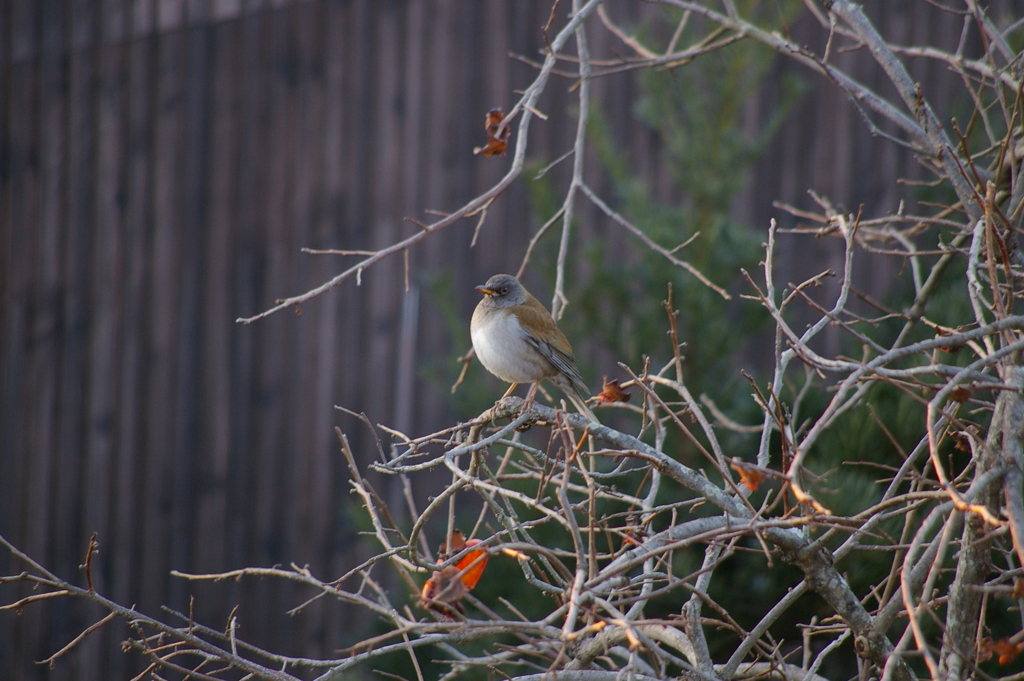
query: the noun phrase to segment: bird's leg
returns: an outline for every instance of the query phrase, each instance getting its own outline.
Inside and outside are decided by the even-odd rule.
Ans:
[[[501,399],[504,399],[510,396],[514,390],[518,387],[518,383],[513,382],[505,393],[502,397]]]
[[[535,398],[535,396],[539,387],[539,381],[538,381],[531,384],[531,386],[523,403],[524,408],[525,407],[532,404]]]

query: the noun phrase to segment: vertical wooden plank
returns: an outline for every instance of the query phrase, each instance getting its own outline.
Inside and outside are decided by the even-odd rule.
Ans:
[[[136,39],[145,37],[151,35],[155,30],[157,23],[157,14],[156,3],[162,0],[133,0],[131,16],[131,35]]]
[[[159,608],[161,596],[168,593],[168,550],[171,545],[171,518],[176,466],[173,445],[177,418],[176,347],[180,309],[181,244],[178,237],[183,222],[184,126],[186,63],[185,33],[179,31],[157,35],[156,100],[154,106],[154,133],[152,239],[147,280],[148,299],[144,382],[146,386],[145,405],[144,448],[146,452],[143,518],[144,532],[141,543],[140,607],[154,609]]]
[[[233,320],[240,312],[232,307],[232,283],[235,269],[233,244],[239,206],[237,178],[240,168],[241,71],[237,52],[243,48],[242,22],[224,22],[212,28],[213,33],[210,66],[212,89],[210,94],[209,195],[203,220],[207,231],[202,301],[203,354],[200,361],[201,379],[201,441],[207,454],[195,461],[199,476],[203,480],[196,503],[196,539],[195,568],[203,572],[228,569],[228,479],[233,447],[231,429],[235,411],[231,391]]]
[[[156,0],[156,13],[155,20],[156,24],[155,28],[160,34],[165,35],[183,27],[186,21],[186,0]]]
[[[42,162],[48,161],[40,140],[42,87],[41,61],[31,58],[40,33],[35,6],[11,2],[4,9],[11,22],[0,29],[8,31],[5,51],[3,152],[1,182],[4,189],[2,207],[4,240],[12,250],[4,272],[5,288],[4,307],[10,306],[10,340],[5,337],[4,346],[12,346],[3,394],[12,413],[3,432],[8,433],[14,447],[5,450],[4,479],[19,492],[0,504],[0,510],[11,510],[1,528],[26,551],[35,551],[43,558],[49,557],[45,531],[49,517],[49,485],[53,469],[52,462],[55,400],[55,368],[48,352],[56,337],[59,301],[45,295],[46,275],[53,275],[58,266],[45,262],[43,248],[48,243],[41,231],[31,227],[39,225],[43,190]],[[50,608],[10,623],[3,650],[10,651],[13,673],[26,676],[33,674],[32,663],[24,658],[25,651],[39,652],[50,612]],[[11,560],[3,560],[14,571],[24,568]]]
[[[276,290],[300,291],[304,268],[297,267],[302,226],[294,222],[299,168],[299,122],[301,118],[301,83],[300,46],[297,39],[299,17],[294,7],[285,7],[275,3],[273,30],[274,59],[271,80],[271,156],[269,166],[270,190],[266,226],[271,268],[268,272]],[[301,447],[293,421],[274,422],[270,440],[276,441],[277,453],[266,452],[272,462],[269,467],[280,476],[273,483],[274,493],[285,500],[276,516],[267,519],[273,535],[280,538],[278,550],[284,555],[295,556],[298,538],[295,533],[299,511],[297,500],[291,495],[300,476],[306,454]],[[280,353],[294,357],[302,357],[301,349],[305,338],[306,316],[289,314],[281,317],[280,338],[263,348],[265,362],[264,377],[279,386],[277,401],[273,406],[275,414],[280,417],[280,405],[298,398],[296,376],[302,376],[302,359],[285,377],[269,358]],[[286,587],[278,590],[275,601],[281,609],[293,590]],[[286,465],[279,453],[289,449],[292,453]],[[281,631],[280,644],[286,644],[286,633]]]
[[[42,181],[38,221],[25,222],[39,227],[40,245],[38,271],[41,275],[38,301],[40,313],[34,333],[47,341],[34,349],[41,373],[31,379],[44,398],[37,406],[46,409],[46,416],[37,422],[37,437],[27,443],[33,466],[39,465],[38,477],[33,484],[45,485],[45,508],[30,506],[29,513],[41,513],[32,532],[48,543],[44,554],[49,566],[59,574],[73,575],[74,567],[67,559],[75,530],[68,527],[68,519],[74,517],[73,501],[62,496],[70,487],[70,479],[60,470],[67,465],[74,466],[81,450],[77,443],[65,451],[65,442],[74,426],[80,401],[76,404],[74,390],[67,378],[69,368],[79,356],[69,352],[69,340],[79,329],[71,329],[68,313],[72,308],[68,280],[70,274],[68,242],[78,225],[73,225],[71,206],[75,152],[75,117],[74,65],[67,60],[70,21],[74,18],[54,1],[42,6],[42,50],[42,75],[39,108],[33,107],[31,115],[40,116],[39,147],[42,151],[39,173]],[[53,618],[32,642],[34,651],[41,652],[51,646],[74,626],[73,609],[67,604],[46,613]]]
[[[125,46],[128,51],[126,104],[125,175],[123,258],[119,284],[123,292],[119,339],[117,404],[118,414],[112,478],[114,493],[111,505],[113,541],[108,542],[105,552],[110,563],[112,577],[110,587],[113,600],[123,603],[140,601],[140,567],[146,498],[145,462],[149,455],[145,440],[148,394],[146,376],[146,321],[151,305],[147,289],[147,274],[151,256],[149,227],[153,221],[154,111],[157,81],[156,62],[157,40],[150,37],[134,39]],[[113,654],[110,678],[129,678],[138,671],[139,660],[129,656]]]
[[[457,101],[459,84],[456,72],[451,71],[456,60],[455,55],[457,35],[450,27],[457,19],[451,14],[458,11],[445,0],[430,0],[428,12],[432,25],[425,28],[428,37],[432,31],[442,31],[453,38],[425,51],[421,69],[424,94],[425,128],[444,132],[427,135],[424,139],[420,157],[447,169],[444,173],[427,172],[423,181],[423,204],[439,210],[449,210],[444,206],[451,206],[455,196],[451,190],[455,180],[446,177],[454,168],[457,158],[466,159],[473,147],[458,146],[469,138],[449,138],[457,119],[458,129],[474,130],[477,140],[485,111],[458,111],[444,103]],[[424,260],[436,257],[436,251],[432,251]],[[489,238],[485,232],[482,237]]]
[[[132,0],[104,0],[101,10],[100,25],[100,33],[103,44],[107,46],[124,41],[131,36],[132,16]]]
[[[95,205],[91,223],[92,242],[89,278],[89,327],[87,359],[85,451],[81,489],[82,538],[97,532],[103,549],[97,558],[93,573],[93,584],[104,594],[111,586],[105,578],[113,564],[114,553],[106,550],[121,539],[113,530],[111,510],[116,492],[114,466],[120,401],[118,395],[123,319],[123,242],[126,230],[123,208],[127,185],[126,129],[127,47],[119,41],[91,48],[98,56],[97,88],[91,98],[96,104],[96,137],[95,162],[90,171],[94,180]],[[112,629],[102,631],[84,642],[75,659],[83,667],[108,676],[110,657],[107,650],[116,644]],[[123,24],[112,29],[120,36],[123,31]]]
[[[336,322],[336,308],[327,301],[318,301],[301,316],[303,332],[299,339],[301,356],[305,358],[297,387],[308,406],[296,422],[296,441],[303,460],[289,493],[296,501],[294,555],[318,574],[328,574],[334,499],[333,474],[336,447],[332,447],[333,402],[331,392],[334,377],[324,372],[332,364],[319,362],[333,342],[330,333],[325,333],[326,325]],[[328,10],[323,3],[301,3],[291,9],[297,18],[293,40],[297,43],[299,72],[297,96],[301,104],[297,126],[299,132],[292,216],[295,227],[293,249],[297,254],[301,245],[318,245],[323,243],[321,231],[324,193],[324,176],[327,150],[323,134],[330,112],[326,109],[327,91],[325,80],[326,43],[322,28]],[[300,654],[322,655],[327,651],[323,616],[324,604],[319,603],[293,630],[293,646]],[[299,254],[298,286],[304,290],[330,277],[337,258]]]
[[[0,84],[0,96],[5,97],[0,103],[0,123],[5,124],[0,130],[6,131],[7,116],[6,105],[8,101],[3,93],[8,87],[6,81],[12,62],[12,46],[14,37],[12,29],[14,2],[9,2],[0,3],[0,67],[3,80]],[[0,158],[0,166],[4,162]],[[0,143],[4,142],[0,136]]]
[[[82,510],[93,501],[90,490],[82,484],[87,454],[87,402],[86,389],[89,373],[89,345],[91,329],[90,262],[93,254],[91,241],[95,202],[94,186],[97,142],[96,136],[97,54],[99,6],[91,0],[75,0],[71,5],[69,68],[69,94],[66,120],[60,122],[68,130],[66,166],[60,169],[66,176],[66,211],[61,229],[61,291],[62,309],[58,389],[59,409],[53,493],[53,524],[49,532],[54,549],[50,565],[57,574],[76,577],[88,542]],[[63,616],[53,618],[50,645],[73,639],[91,619],[101,616],[97,605],[82,603],[68,603],[63,606]],[[56,678],[71,678],[82,658],[76,658],[71,664],[57,667]]]
[[[242,20],[242,43],[234,58],[236,70],[241,74],[242,104],[239,126],[240,141],[238,169],[238,204],[236,218],[238,229],[234,244],[237,282],[234,297],[239,316],[252,314],[264,304],[263,256],[259,248],[260,236],[255,223],[262,210],[261,170],[264,158],[256,156],[266,139],[264,127],[266,99],[264,79],[264,60],[260,59],[269,26],[267,17],[249,12]],[[258,363],[256,352],[261,326],[251,325],[238,328],[238,344],[232,358],[232,400],[239,408],[232,422],[231,439],[239,458],[239,471],[229,479],[229,503],[227,559],[231,566],[255,564],[255,546],[260,541],[254,530],[254,510],[259,501],[252,499],[258,472],[255,453],[258,394],[254,368]],[[252,587],[243,583],[238,589],[249,593]]]
[[[47,21],[43,29],[48,49],[42,64],[36,62],[30,66],[38,78],[40,66],[43,74],[37,101],[19,111],[18,115],[42,119],[38,131],[24,140],[33,145],[34,165],[29,177],[39,172],[41,193],[33,193],[31,200],[39,200],[38,212],[18,220],[21,229],[38,229],[40,244],[36,281],[39,285],[36,301],[38,315],[34,315],[32,337],[45,341],[32,349],[37,373],[30,378],[36,396],[30,399],[38,410],[32,420],[34,435],[27,443],[26,453],[30,456],[29,487],[32,491],[28,503],[30,547],[46,546],[41,555],[58,574],[69,574],[64,550],[73,533],[64,523],[71,501],[61,497],[68,479],[60,473],[61,466],[73,463],[77,448],[62,452],[69,424],[67,417],[76,408],[72,397],[65,410],[68,336],[67,253],[65,249],[69,233],[68,195],[72,156],[69,123],[74,105],[69,92],[70,72],[60,58],[68,48],[59,26]],[[46,629],[35,632],[32,643],[35,650],[40,650],[56,639],[56,631],[64,632],[68,627],[66,615],[60,624],[47,623]],[[56,608],[57,612],[67,613],[68,608]]]
[[[399,136],[395,142],[399,156],[397,167],[393,171],[397,182],[393,187],[396,210],[394,217],[401,230],[403,217],[419,216],[422,205],[423,174],[421,164],[415,160],[423,158],[423,140],[432,136],[424,133],[422,112],[425,98],[421,68],[427,3],[411,3],[396,13],[396,28],[400,33],[399,39],[402,80],[395,107],[398,115]],[[398,302],[397,327],[393,345],[395,373],[393,416],[394,427],[403,432],[411,432],[419,410],[417,395],[418,355],[415,351],[420,332],[420,278],[412,275],[421,260],[420,249],[416,249],[409,254],[410,276],[410,291],[404,291],[404,271],[401,275],[403,286]]]
[[[210,18],[214,21],[222,21],[236,18],[243,12],[243,0],[212,0],[212,4],[210,8]]]
[[[204,215],[207,192],[207,150],[209,79],[209,39],[211,28],[203,22],[189,25],[180,32],[179,44],[184,51],[179,57],[184,79],[182,87],[183,109],[179,111],[182,138],[181,173],[178,177],[178,190],[181,204],[176,236],[179,252],[177,283],[180,289],[174,340],[175,419],[171,453],[173,464],[173,485],[168,566],[191,566],[193,540],[197,474],[196,469],[200,415],[200,355],[205,238]],[[188,608],[190,586],[186,580],[170,579],[167,600],[173,608]]]
[[[279,109],[282,118],[275,122],[285,141],[282,169],[288,177],[281,207],[282,233],[281,254],[287,290],[308,290],[316,264],[299,250],[309,243],[308,184],[311,171],[303,140],[307,123],[309,89],[305,19],[301,4],[281,5],[276,11],[279,17],[280,37],[286,61],[276,70],[287,69],[278,95],[284,105]],[[284,515],[279,519],[281,532],[289,538],[282,549],[305,563],[310,561],[310,527],[304,524],[310,520],[309,491],[306,487],[314,454],[310,449],[312,417],[318,409],[310,404],[304,414],[289,422],[285,430],[293,454],[281,493],[291,502],[284,505]],[[310,344],[315,335],[309,332],[320,307],[320,300],[305,306],[301,316],[288,315],[288,344],[295,356],[304,358],[296,366],[286,389],[298,401],[306,401],[304,386],[309,386]],[[308,651],[309,619],[293,623],[284,634],[282,644]],[[295,596],[295,589],[282,590],[282,605]]]
[[[254,287],[255,309],[264,309],[285,283],[281,275],[280,248],[274,229],[280,230],[280,185],[284,178],[275,169],[281,162],[281,141],[277,127],[279,99],[279,18],[269,13],[254,14],[246,35],[246,110],[243,173],[242,223],[246,231],[243,243],[248,251],[245,266],[247,276],[243,281]],[[247,399],[251,407],[251,419],[244,437],[247,444],[245,486],[238,492],[245,530],[240,548],[243,564],[273,564],[281,559],[284,540],[279,523],[284,507],[281,452],[291,451],[283,425],[280,407],[288,370],[272,358],[292,356],[286,346],[285,325],[292,321],[286,316],[243,328],[251,349],[249,363],[240,370],[250,373]],[[243,602],[264,603],[268,612],[281,612],[280,589],[269,584],[248,582],[242,584]],[[280,634],[272,638],[262,629],[255,634],[267,644],[280,644]]]
[[[10,20],[8,37],[10,42],[11,64],[17,64],[38,57],[42,3],[31,0],[10,0]]]
[[[337,210],[339,229],[336,237],[339,248],[369,248],[371,230],[368,222],[369,157],[373,153],[368,140],[372,114],[368,105],[371,85],[371,66],[369,10],[366,2],[355,2],[338,9],[334,24],[335,32],[328,42],[336,46],[338,97],[340,101],[341,118],[345,124],[339,150],[339,181],[344,188]],[[336,368],[338,405],[359,406],[362,393],[364,364],[353,359],[362,356],[368,342],[365,332],[366,324],[363,290],[350,285],[337,288],[339,313],[348,323],[341,324],[336,342],[338,346]],[[371,440],[364,428],[356,427],[349,432],[354,452],[370,452]],[[353,134],[357,130],[366,132],[362,134]]]
[[[279,523],[284,507],[279,490],[280,476],[280,458],[275,454],[286,444],[278,409],[285,378],[279,373],[267,374],[280,366],[269,355],[288,356],[282,320],[265,320],[272,323],[248,329],[255,339],[252,358],[253,390],[261,398],[253,408],[252,484],[244,493],[250,533],[246,546],[245,564],[273,564],[280,554],[282,539]],[[257,308],[262,309],[282,284],[273,241],[268,233],[270,224],[281,221],[282,214],[274,209],[274,184],[281,179],[274,176],[273,168],[280,163],[280,145],[272,124],[274,99],[276,94],[274,73],[278,50],[279,17],[263,12],[257,35],[252,36],[258,43],[250,45],[249,58],[259,70],[255,76],[260,116],[255,122],[258,126],[247,139],[247,151],[253,163],[259,164],[259,172],[254,174],[255,190],[249,224],[254,236],[259,260],[257,273],[261,286]],[[280,609],[281,600],[274,598],[269,585],[244,584],[245,600],[266,602],[272,609]],[[265,623],[258,623],[256,635],[261,640],[280,645],[280,640],[271,639]]]
[[[310,245],[312,210],[311,206],[314,178],[318,173],[317,153],[310,140],[316,133],[319,94],[312,71],[312,52],[316,47],[307,6],[297,4],[280,11],[288,17],[286,39],[293,69],[290,89],[287,96],[292,104],[289,113],[289,128],[293,131],[289,155],[294,163],[289,172],[291,184],[285,207],[285,223],[289,225],[289,239],[285,253],[291,252],[296,265],[293,280],[296,290],[307,290],[313,280],[323,276],[322,260],[300,252],[301,247]],[[316,454],[312,447],[317,440],[314,431],[319,409],[310,403],[311,409],[305,411],[295,422],[296,470],[286,494],[297,502],[291,506],[293,513],[286,531],[294,535],[293,552],[303,563],[311,560],[314,547],[311,540],[315,530],[309,523],[315,522],[311,506],[316,473],[313,469]],[[298,356],[305,358],[299,367],[296,384],[307,389],[315,385],[316,378],[310,358],[315,355],[317,334],[311,333],[321,309],[320,300],[305,308],[302,316],[291,320],[298,332],[295,339]]]
[[[146,288],[150,254],[148,225],[153,221],[153,192],[155,100],[158,80],[156,68],[157,40],[135,39],[129,46],[128,68],[126,172],[124,266],[121,285],[124,291],[124,310],[120,332],[121,339],[118,436],[116,457],[115,534],[133,540],[116,544],[113,571],[117,578],[112,586],[115,599],[120,601],[138,592],[138,570],[133,561],[137,551],[134,543],[141,527],[138,510],[144,502],[144,478],[139,453],[143,451],[147,393],[143,376],[143,359],[145,355],[145,319],[149,310]]]
[[[228,540],[225,530],[227,468],[231,444],[228,431],[233,414],[228,396],[230,364],[228,328],[232,319],[228,305],[232,267],[229,244],[237,205],[230,180],[237,169],[237,133],[232,115],[237,107],[238,76],[220,62],[220,44],[235,50],[241,43],[225,39],[225,25],[216,26],[204,21],[188,26],[188,92],[186,113],[186,172],[182,259],[182,305],[178,352],[179,415],[175,440],[176,479],[175,512],[172,535],[174,563],[193,571],[224,570],[225,550]],[[170,598],[184,603],[192,593],[197,596],[197,613],[207,618],[220,616],[224,609],[233,607],[216,589],[172,579]]]
[[[323,178],[324,206],[316,232],[317,242],[330,247],[344,247],[348,226],[345,220],[348,186],[345,161],[347,149],[352,136],[349,128],[352,102],[346,95],[345,88],[351,72],[346,57],[347,42],[344,30],[351,20],[351,3],[326,3],[326,16],[321,25],[323,35],[326,117],[323,130],[324,158]],[[334,300],[328,301],[321,311],[319,364],[326,379],[320,385],[325,394],[318,392],[317,399],[328,404],[347,404],[345,394],[351,388],[343,378],[341,368],[356,332],[355,325],[342,322],[353,317],[354,306],[346,305],[355,287],[340,287]],[[346,504],[336,492],[347,487],[348,472],[343,466],[338,466],[331,477],[331,488],[336,493],[324,510],[330,521],[330,533],[325,548],[328,554],[327,573],[333,577],[343,574],[364,545],[354,536],[352,522],[342,510]],[[326,646],[330,649],[342,648],[345,635],[351,633],[352,609],[344,606],[327,608],[324,614]],[[330,451],[337,457],[339,446],[331,432]],[[334,413],[330,424],[346,427],[339,414]],[[332,263],[334,268],[341,267],[342,262]]]
[[[263,189],[262,164],[265,159],[259,153],[265,145],[265,84],[266,60],[262,57],[269,25],[269,17],[248,12],[239,21],[240,36],[225,68],[236,75],[240,103],[236,119],[230,124],[238,138],[236,175],[231,179],[236,197],[232,217],[231,265],[233,277],[230,282],[231,305],[230,318],[255,313],[264,303],[263,258],[256,222],[263,209],[262,199]],[[259,537],[254,529],[254,510],[261,502],[254,493],[258,463],[255,458],[257,407],[262,398],[258,391],[254,367],[259,364],[256,353],[261,326],[232,326],[234,340],[229,360],[231,418],[229,422],[230,456],[228,477],[226,481],[225,568],[255,564]],[[239,603],[242,596],[254,592],[252,584],[242,583],[223,590],[222,602]]]
[[[431,61],[435,55],[434,31],[445,31],[444,16],[434,2],[409,4],[403,28],[406,51],[403,57],[405,77],[402,87],[408,115],[403,122],[402,144],[410,146],[408,158],[417,160],[401,164],[405,174],[402,184],[405,190],[403,213],[420,218],[426,208],[446,209],[441,173],[425,172],[424,162],[433,164],[454,150],[444,149],[444,136],[431,133],[434,125],[445,126],[444,115],[460,118],[468,135],[482,118],[484,111],[456,111],[440,105],[432,91],[433,79],[439,75],[430,71],[438,65]],[[421,432],[427,423],[433,423],[438,412],[447,413],[446,401],[427,397],[432,387],[424,385],[422,368],[428,357],[423,352],[409,358],[408,348],[414,342],[420,347],[447,347],[453,352],[463,352],[463,348],[451,348],[450,332],[437,317],[402,314],[403,367],[396,386],[396,418],[408,432]],[[432,267],[432,263],[463,259],[451,247],[458,240],[448,233],[442,242],[427,244],[417,249],[410,261],[412,268]],[[418,309],[430,309],[429,294],[417,291],[412,299],[405,293],[402,302],[411,306],[416,300]],[[488,11],[502,15],[504,3],[492,3]],[[453,40],[463,40],[464,36],[453,36]],[[497,102],[487,107],[506,105]],[[472,149],[458,150],[468,154]]]
[[[46,560],[52,555],[46,539],[52,511],[51,486],[56,467],[57,435],[60,338],[63,333],[60,293],[63,283],[61,270],[61,244],[65,238],[68,151],[67,122],[69,114],[69,72],[67,62],[60,58],[67,45],[62,43],[60,18],[68,16],[51,5],[45,8],[58,11],[42,30],[46,50],[41,61],[24,66],[24,75],[30,76],[33,90],[30,98],[14,103],[11,137],[22,150],[22,155],[13,148],[13,161],[24,154],[25,187],[15,190],[13,210],[20,201],[32,202],[31,211],[15,217],[15,224],[39,225],[37,258],[34,273],[36,286],[30,343],[34,376],[30,378],[33,391],[39,390],[34,415],[29,418],[34,431],[26,443],[33,464],[29,469],[28,539],[30,549],[41,551]]]
[[[185,13],[187,24],[192,26],[205,25],[209,22],[210,16],[210,6],[213,0],[186,0]]]
[[[0,479],[17,480],[20,470],[15,454],[19,441],[16,436],[25,418],[17,418],[24,405],[17,397],[21,382],[27,302],[25,275],[17,276],[14,259],[12,255],[15,244],[22,245],[25,234],[16,237],[13,230],[12,206],[15,194],[12,180],[14,171],[12,154],[15,141],[12,135],[12,90],[14,82],[12,59],[12,27],[13,3],[0,3],[0,300],[6,302],[0,306],[0,401],[10,407],[0,411],[0,451],[11,452],[7,457],[0,457]],[[13,538],[12,524],[17,510],[14,495],[5,495],[0,501],[0,531],[7,531]],[[0,566],[13,565],[13,556],[0,557]],[[11,622],[0,622],[0,635],[10,631]],[[5,652],[10,640],[0,636]],[[32,253],[26,245],[24,252]]]
[[[371,56],[370,78],[372,83],[367,101],[372,117],[369,138],[370,149],[368,170],[369,198],[367,221],[372,230],[369,248],[376,249],[392,243],[404,225],[398,224],[401,218],[397,205],[401,157],[400,66],[397,6],[392,2],[372,5],[366,48]],[[365,289],[361,290],[366,319],[363,329],[367,345],[364,353],[347,360],[365,365],[364,381],[372,375],[377,388],[362,395],[360,400],[373,420],[392,419],[395,395],[395,373],[394,358],[397,321],[396,306],[403,285],[402,260],[392,259],[364,274]],[[393,480],[388,480],[388,487],[394,489]]]
[[[475,100],[483,93],[461,93],[464,84],[457,56],[466,42],[474,39],[460,32],[459,8],[444,0],[432,0],[426,7],[429,24],[423,25],[410,18],[407,29],[419,46],[419,55],[412,52],[406,57],[408,70],[416,74],[423,116],[417,116],[419,129],[409,129],[407,134],[421,139],[417,157],[435,167],[445,168],[444,172],[433,172],[420,168],[420,191],[411,210],[417,213],[425,208],[451,210],[462,193],[457,167],[469,163],[480,164],[476,170],[484,174],[488,172],[480,157],[472,156],[473,145],[479,145],[485,111],[495,107],[510,108],[503,99],[512,95],[506,90],[502,99],[490,100],[485,106],[473,108],[465,105],[462,97],[472,95]],[[458,298],[469,301],[474,292],[472,286],[482,280],[473,273],[474,268],[487,265],[478,261],[488,253],[497,253],[504,257],[511,253],[506,247],[486,248],[480,242],[470,258],[466,233],[471,227],[468,223],[441,241],[424,244],[416,259],[426,267],[431,263],[456,261],[467,263],[466,267],[448,268],[439,272],[452,283]],[[448,348],[452,358],[466,351],[467,347],[453,347],[449,329],[425,320],[419,331],[423,344],[438,341]],[[432,421],[438,409],[444,414],[448,409],[441,400],[424,400],[430,413],[420,413],[414,422],[417,429]],[[493,240],[502,210],[489,215],[481,238]],[[450,37],[442,47],[435,44],[432,33],[439,31]],[[486,31],[488,25],[482,24],[471,29],[473,33]],[[496,6],[488,9],[501,14],[502,8]],[[424,295],[423,306],[431,305]],[[508,167],[505,162],[498,160],[499,166]],[[407,82],[407,89],[412,87],[411,77]],[[417,410],[423,405],[417,400]],[[491,37],[482,35],[481,41]]]
[[[120,291],[123,225],[122,201],[125,192],[124,101],[124,85],[127,74],[124,51],[118,46],[105,46],[99,49],[99,71],[97,75],[96,108],[97,139],[94,165],[89,172],[95,179],[95,206],[90,222],[92,241],[89,281],[89,320],[85,470],[81,480],[84,503],[84,532],[99,532],[104,542],[108,539],[109,503],[109,480],[115,436],[118,374],[117,359],[120,355],[119,330],[122,325]],[[97,580],[104,590],[106,586],[100,575]]]
[[[255,514],[257,534],[260,538],[259,562],[277,563],[293,554],[294,538],[288,530],[293,524],[295,507],[287,495],[295,475],[295,448],[291,421],[281,407],[297,399],[292,366],[278,362],[273,358],[298,357],[296,341],[304,320],[288,313],[266,325],[260,336],[257,379],[259,391],[266,396],[257,412],[257,460],[260,468],[256,490],[259,505]],[[288,208],[294,181],[295,118],[296,104],[292,88],[297,75],[295,59],[297,47],[291,39],[293,14],[284,10],[272,12],[267,50],[267,124],[264,169],[267,186],[263,214],[257,222],[266,248],[265,279],[269,292],[297,290],[296,274],[292,266],[296,257]],[[268,613],[279,613],[286,609],[293,589],[287,584],[267,588],[258,601],[268,603]],[[274,645],[287,645],[287,631],[277,629],[263,632]]]
[[[11,23],[12,3],[0,3],[0,301],[5,301],[0,306],[0,403],[7,406],[0,411],[0,451],[10,453],[0,459],[0,480],[17,480],[21,469],[16,463],[16,434],[23,405],[17,398],[20,383],[25,330],[26,296],[13,272],[12,255],[15,241],[11,211],[13,198],[10,130],[11,118]],[[15,537],[11,526],[16,510],[15,494],[0,496],[0,531]],[[8,620],[0,622],[0,649],[6,659],[14,659],[10,648],[12,623]],[[13,556],[0,557],[0,566],[8,575],[13,568]]]
[[[70,0],[72,22],[70,26],[71,38],[71,49],[75,51],[81,50],[95,46],[98,40],[102,16],[96,0]]]

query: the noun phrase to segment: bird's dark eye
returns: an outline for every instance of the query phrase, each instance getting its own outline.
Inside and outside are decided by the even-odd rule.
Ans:
[[[509,290],[508,287],[502,287],[500,290],[500,294],[502,295],[506,295],[507,294]]]

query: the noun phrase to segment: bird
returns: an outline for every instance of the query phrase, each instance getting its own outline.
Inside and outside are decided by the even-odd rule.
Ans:
[[[591,394],[575,363],[572,347],[547,309],[512,274],[496,274],[476,289],[484,296],[477,305],[471,321],[471,337],[476,356],[490,373],[512,384],[503,397],[507,397],[521,383],[533,383],[526,399],[532,400],[540,381],[546,379],[561,390],[584,416],[594,422],[600,423],[584,399]]]

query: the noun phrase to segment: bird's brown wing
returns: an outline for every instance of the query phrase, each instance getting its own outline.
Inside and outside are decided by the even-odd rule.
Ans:
[[[553,342],[540,339],[526,331],[526,338],[557,371],[569,379],[574,389],[584,398],[590,395],[590,391],[576,366],[571,348],[560,331],[556,329],[557,335]],[[563,345],[569,349],[565,350],[558,346]]]
[[[567,377],[576,391],[583,397],[589,396],[590,392],[576,366],[571,345],[557,326],[547,309],[528,293],[527,303],[514,310],[526,338],[556,370]]]
[[[538,350],[562,373],[569,378],[573,386],[580,395],[585,398],[589,396],[590,392],[574,362],[574,357],[571,352],[567,353],[550,344],[537,341]]]

